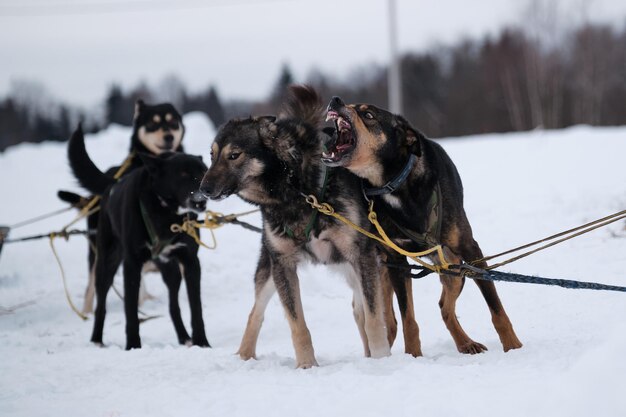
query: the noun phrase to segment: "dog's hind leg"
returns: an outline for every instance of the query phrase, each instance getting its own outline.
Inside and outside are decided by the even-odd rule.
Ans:
[[[264,315],[268,302],[276,291],[274,283],[271,277],[271,264],[267,248],[263,245],[261,249],[261,253],[255,274],[254,280],[255,288],[255,300],[254,305],[249,315],[245,331],[237,354],[244,360],[248,360],[252,358],[256,358],[256,347],[261,327],[264,319]]]
[[[106,313],[106,300],[108,292],[113,283],[114,276],[120,264],[121,259],[119,249],[112,247],[105,250],[101,251],[102,255],[97,261],[94,266],[95,274],[95,290],[97,299],[97,303],[95,313],[93,330],[91,338],[91,342],[103,346],[103,329]]]
[[[385,323],[387,330],[387,336],[390,347],[392,347],[397,336],[397,328],[398,326],[393,306],[393,301],[394,289],[391,283],[388,269],[381,265],[380,272],[381,284],[383,289],[384,311]]]
[[[412,292],[412,280],[403,269],[383,267],[387,275],[396,295],[401,316],[402,322],[405,347],[405,353],[410,354],[415,357],[422,356],[421,344],[419,334],[419,328],[415,318],[413,297]],[[389,259],[393,264],[408,265],[405,257],[394,257]]]
[[[164,281],[168,289],[169,307],[169,311],[177,336],[179,344],[183,345],[187,344],[191,345],[191,339],[185,328],[181,315],[179,303],[179,292],[182,279],[180,269],[177,261],[172,260],[166,263],[159,264],[159,268],[161,272]]]
[[[93,312],[93,307],[95,292],[95,274],[96,276],[95,268],[95,264],[90,266],[90,271],[88,281],[88,285],[85,291],[84,301],[82,311],[85,315]]]
[[[272,262],[272,274],[276,288],[287,317],[291,330],[291,334],[295,352],[297,368],[310,368],[314,366],[318,366],[315,356],[310,333],[305,321],[304,317],[299,285],[295,262],[290,262],[286,265],[281,262]]]
[[[502,343],[504,351],[521,348],[522,344],[518,338],[514,330],[511,322],[503,306],[499,297],[494,283],[490,281],[480,280],[476,279],[475,282],[479,288],[489,308],[494,326]],[[471,238],[471,243],[465,248],[461,248],[461,255],[465,260],[470,261],[483,258],[483,254],[478,244]],[[482,268],[488,267],[485,261],[476,264],[477,267]]]
[[[201,283],[200,285],[201,273],[200,265],[196,251],[192,256],[188,256],[184,263],[184,274],[191,314],[192,340],[193,345],[204,347],[211,347],[206,336],[202,313],[201,294]]]
[[[474,341],[465,333],[458,320],[456,314],[456,302],[463,288],[465,278],[446,274],[440,274],[440,279],[443,286],[441,297],[439,303],[443,320],[453,338],[459,352],[472,354],[481,353],[487,350],[486,346]],[[445,247],[445,256],[447,261],[453,264],[458,264],[462,259]]]
[[[90,233],[87,237],[89,246],[88,251],[89,276],[88,281],[88,285],[85,291],[85,295],[82,312],[83,314],[87,314],[93,312],[93,307],[95,291],[95,267],[97,255],[96,244],[96,235]],[[97,231],[98,216],[98,212],[90,214],[87,219],[87,229],[89,232],[93,232]]]
[[[141,265],[138,265],[134,259],[130,260],[132,256],[128,254],[125,258],[123,266],[124,274],[124,299],[126,322],[126,350],[141,348],[141,342],[139,334],[138,302],[139,296],[139,290],[141,275]]]

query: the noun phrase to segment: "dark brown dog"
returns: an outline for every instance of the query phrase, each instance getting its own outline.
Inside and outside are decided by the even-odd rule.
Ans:
[[[212,165],[203,179],[201,189],[204,194],[213,199],[220,199],[235,194],[250,203],[259,206],[263,217],[262,247],[255,277],[255,302],[238,352],[241,358],[250,359],[256,356],[256,345],[266,306],[274,292],[278,292],[291,328],[297,367],[306,368],[317,365],[310,334],[306,324],[300,296],[297,266],[306,261],[340,266],[353,290],[353,312],[363,343],[365,356],[381,357],[390,355],[388,335],[385,326],[385,312],[375,243],[334,219],[317,213],[304,199],[303,195],[313,194],[330,202],[353,222],[368,229],[366,206],[360,194],[360,179],[344,169],[332,170],[325,168],[320,159],[324,138],[318,128],[323,119],[323,108],[316,93],[308,87],[293,87],[284,112],[277,118],[272,116],[232,120],[221,127],[212,145]]]
[[[327,119],[335,120],[336,134],[321,157],[327,166],[342,166],[364,179],[364,191],[374,203],[384,228],[392,239],[408,250],[421,251],[437,243],[444,245],[447,262],[454,264],[481,259],[484,255],[473,237],[472,230],[463,207],[463,190],[461,180],[454,164],[441,146],[426,138],[402,117],[371,105],[361,104],[346,105],[340,98],[334,97],[328,106]],[[455,314],[455,305],[464,285],[464,278],[443,274],[439,276],[444,287],[439,303],[443,319],[454,340],[459,351],[465,353],[478,353],[486,350],[485,346],[472,340],[462,328]],[[503,307],[492,282],[475,280],[490,309],[493,323],[505,350],[516,349],[522,346]],[[391,262],[406,262],[404,258],[394,255]],[[398,270],[389,270],[394,274],[404,274]],[[485,267],[487,263],[481,262],[475,266]],[[412,298],[409,285],[407,299]]]

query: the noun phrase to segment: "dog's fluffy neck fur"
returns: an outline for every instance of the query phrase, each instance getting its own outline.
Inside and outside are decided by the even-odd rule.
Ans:
[[[285,153],[272,153],[269,157],[272,162],[266,163],[262,176],[266,185],[264,190],[255,190],[255,198],[250,200],[251,193],[247,192],[239,193],[240,197],[247,201],[260,207],[264,216],[270,223],[272,227],[279,227],[284,224],[297,229],[296,223],[302,223],[303,213],[312,213],[312,209],[302,194],[312,194],[320,197],[326,170],[321,161],[322,144],[315,129],[300,122],[292,120],[278,122],[278,135],[292,134],[291,130],[297,128],[306,130],[306,134]],[[305,214],[303,219],[309,220]],[[276,139],[280,141],[280,136]]]

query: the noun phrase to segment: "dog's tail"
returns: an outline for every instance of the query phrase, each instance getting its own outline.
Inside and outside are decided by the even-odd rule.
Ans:
[[[313,87],[306,85],[290,85],[286,100],[282,107],[280,114],[280,118],[297,118],[302,120],[306,123],[311,125],[317,127],[324,121],[324,107],[320,97]]]
[[[88,155],[85,146],[84,137],[80,123],[78,127],[69,140],[68,151],[68,159],[73,173],[82,187],[94,194],[100,195],[111,185],[115,183],[114,179],[104,174],[93,162]]]

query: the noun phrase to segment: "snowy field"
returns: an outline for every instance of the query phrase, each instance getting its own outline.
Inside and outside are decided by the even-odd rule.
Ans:
[[[167,310],[166,290],[158,275],[147,275],[147,287],[157,298],[144,304],[143,311],[164,316],[141,325],[143,349],[125,352],[123,302],[111,291],[104,335],[106,349],[89,344],[92,321],[83,322],[67,307],[60,274],[46,240],[5,245],[0,258],[0,308],[29,303],[10,314],[0,314],[0,416],[126,417],[131,416],[458,416],[626,416],[626,294],[566,289],[522,284],[498,284],[499,292],[524,348],[504,354],[490,319],[488,310],[476,286],[468,282],[458,304],[459,319],[470,336],[489,347],[488,353],[471,356],[458,353],[442,321],[437,303],[441,288],[437,278],[431,276],[413,284],[424,357],[415,359],[404,354],[401,331],[389,358],[374,360],[362,357],[362,346],[351,312],[351,293],[342,278],[321,267],[304,267],[301,271],[302,298],[320,368],[296,370],[288,325],[276,296],[270,303],[257,348],[258,360],[243,362],[235,355],[253,300],[253,274],[259,247],[259,235],[234,225],[217,229],[218,249],[201,251],[204,319],[211,349],[179,347]],[[626,208],[626,128],[575,127],[567,130],[484,136],[440,141],[456,163],[465,184],[465,205],[477,239],[488,255]],[[58,188],[79,190],[67,166],[64,143],[48,143],[39,145],[24,144],[0,153],[0,224],[8,225],[64,206],[54,196]],[[626,285],[626,230],[622,221],[505,267],[504,271]],[[57,243],[73,301],[80,306],[86,282],[86,241],[79,236]],[[113,127],[87,138],[88,152],[103,169],[124,160],[131,130]],[[184,143],[187,150],[207,157],[215,130],[201,114],[186,115],[187,134]],[[73,212],[13,231],[12,238],[59,229],[73,218]],[[210,208],[227,214],[251,208],[234,196]],[[181,305],[186,323],[190,320],[185,293],[181,290]],[[261,219],[255,214],[244,219],[258,225]],[[119,273],[115,285],[122,287]]]

